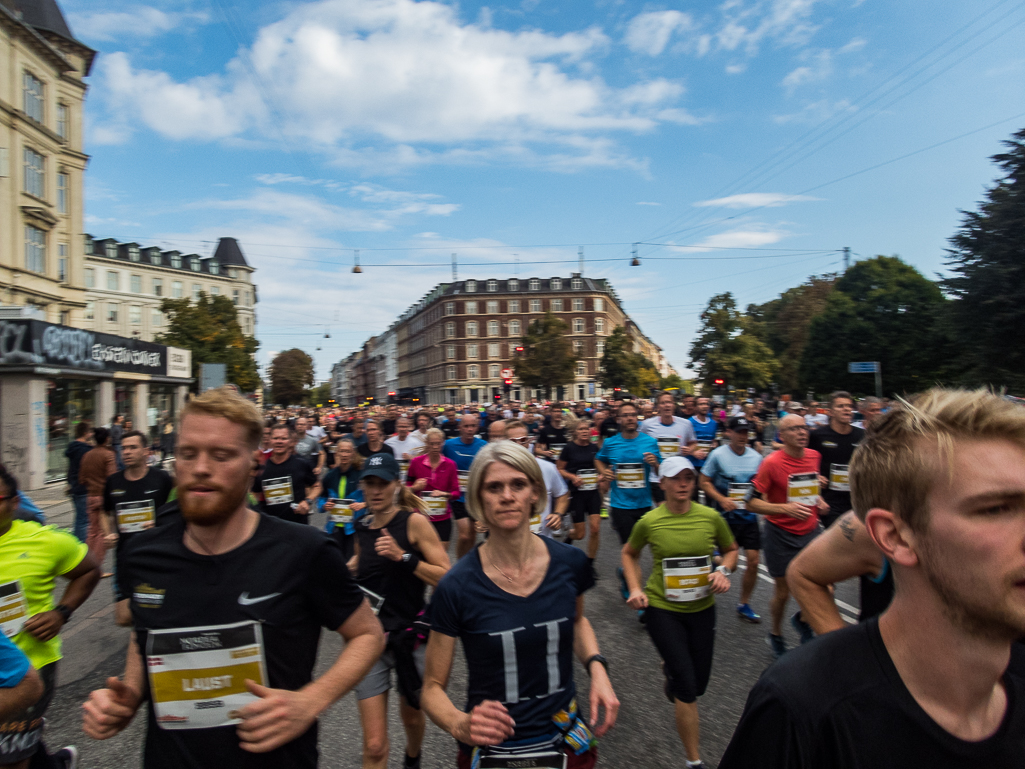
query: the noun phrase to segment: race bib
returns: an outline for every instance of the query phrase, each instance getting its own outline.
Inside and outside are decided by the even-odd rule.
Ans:
[[[152,701],[157,724],[165,730],[210,728],[240,723],[236,711],[259,698],[247,691],[244,680],[249,679],[263,685],[267,684],[266,668],[261,628],[258,622],[246,621],[228,625],[149,631],[146,646],[146,661]]]
[[[699,441],[696,448],[703,450],[706,454],[706,455],[712,451],[714,447],[714,442],[710,441]]]
[[[523,767],[531,769],[566,769],[567,763],[567,754],[563,751],[545,751],[539,752],[521,753],[507,756],[495,755],[481,755],[476,766],[480,769],[519,769]]]
[[[398,462],[400,473],[400,481],[405,483],[407,476],[410,463],[410,460],[401,458],[397,460]]]
[[[690,602],[709,597],[711,590],[710,584],[711,560],[709,556],[680,558],[664,558],[662,562],[663,568],[663,577],[665,598],[672,602]]]
[[[539,513],[537,514],[533,514],[530,519],[530,532],[536,534],[541,534],[543,527],[542,517],[543,513]]]
[[[375,616],[378,615],[385,601],[384,597],[362,586],[359,587],[366,597]]]
[[[21,632],[23,626],[29,615],[27,606],[19,580],[0,585],[0,630],[7,638],[11,638]]]
[[[421,496],[428,508],[428,514],[431,519],[442,518],[448,513],[448,499],[444,497],[440,497],[430,496],[430,492],[424,492]]]
[[[460,492],[461,494],[465,494],[466,490],[469,473],[469,470],[458,470],[457,472]]]
[[[561,455],[562,451],[566,445],[565,443],[553,443],[548,446],[548,448],[553,454],[553,459],[558,459]]]
[[[155,525],[155,506],[153,500],[144,500],[140,501],[116,503],[115,512],[118,531],[123,534],[136,533],[151,528]]]
[[[618,486],[622,489],[641,489],[645,488],[645,465],[642,463],[621,463],[616,465],[615,477]]]
[[[291,477],[284,477],[275,479],[265,480],[262,484],[265,500],[267,505],[291,504],[294,499],[293,494],[292,481]]]
[[[812,506],[816,505],[819,493],[818,475],[814,473],[799,473],[790,475],[788,480],[787,501],[791,503],[795,502]]]
[[[663,460],[670,457],[679,455],[680,451],[680,439],[675,437],[658,437],[656,441]]]
[[[578,488],[581,491],[592,491],[597,489],[597,470],[581,470],[576,474],[581,478],[582,482]]]
[[[354,513],[351,507],[355,500],[350,499],[330,498],[329,501],[332,505],[329,515],[329,520],[336,525],[352,524]]]
[[[833,463],[830,464],[830,471],[829,488],[832,490],[845,492],[850,491],[849,482],[849,466]]]
[[[753,488],[753,483],[731,483],[729,487],[729,497],[737,506],[737,510],[747,510],[746,504]]]

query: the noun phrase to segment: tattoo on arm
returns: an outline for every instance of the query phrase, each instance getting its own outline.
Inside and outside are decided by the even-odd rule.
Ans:
[[[844,537],[849,541],[853,542],[855,535],[855,527],[852,520],[854,515],[852,512],[848,512],[841,517],[838,522]]]

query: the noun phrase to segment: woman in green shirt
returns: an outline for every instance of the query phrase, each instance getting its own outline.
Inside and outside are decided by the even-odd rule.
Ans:
[[[622,565],[629,591],[629,606],[645,612],[645,625],[663,661],[667,695],[674,704],[676,725],[686,753],[688,767],[702,768],[699,745],[699,721],[696,699],[705,692],[709,680],[714,647],[715,619],[715,594],[727,592],[730,587],[729,577],[736,568],[739,551],[728,526],[718,512],[690,500],[697,475],[689,459],[672,456],[660,465],[659,479],[666,498],[663,504],[647,513],[634,525],[629,540],[622,548]],[[654,565],[646,586],[641,588],[640,555],[646,545],[651,545]],[[712,556],[717,547],[723,558],[722,565],[712,571]]]

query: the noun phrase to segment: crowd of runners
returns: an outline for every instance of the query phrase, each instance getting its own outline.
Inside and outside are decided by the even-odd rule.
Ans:
[[[598,763],[600,740],[615,726],[620,705],[615,689],[617,659],[604,657],[584,597],[597,580],[612,580],[622,595],[624,622],[642,622],[662,662],[665,696],[673,705],[682,767],[703,767],[698,700],[710,685],[720,597],[739,581],[736,620],[761,625],[774,660],[752,689],[720,768],[1025,767],[1025,408],[990,392],[938,389],[892,401],[835,392],[819,404],[755,399],[725,403],[669,391],[650,399],[460,406],[261,409],[226,388],[189,399],[172,431],[178,444],[155,455],[145,435],[119,422],[107,428],[80,423],[66,456],[76,522],[71,532],[48,526],[9,472],[0,470],[0,767],[74,769],[79,755],[74,745],[53,751],[44,744],[46,715],[61,658],[61,628],[106,577],[114,595],[113,620],[131,632],[124,669],[83,703],[83,732],[94,741],[114,738],[137,717],[147,719],[141,765],[147,769],[304,768],[318,766],[318,716],[352,691],[362,727],[362,767],[379,768],[400,753],[403,767],[419,767],[428,719],[456,740],[446,766],[588,769]],[[848,626],[837,609],[831,586],[854,577],[861,582],[861,621]],[[324,629],[344,638],[343,649],[319,678],[312,675]],[[762,562],[773,580],[769,617],[761,618],[750,605]],[[622,549],[615,573],[599,573],[596,560],[603,537]],[[393,750],[388,732],[388,697],[397,692],[404,740]],[[448,681],[458,652],[469,671],[465,691],[454,691]],[[585,702],[574,683],[574,657],[590,678]],[[801,646],[788,650],[783,623],[796,629]]]

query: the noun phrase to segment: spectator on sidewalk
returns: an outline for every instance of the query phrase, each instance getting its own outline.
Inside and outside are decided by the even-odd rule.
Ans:
[[[121,453],[121,444],[122,438],[125,432],[122,415],[115,415],[112,421],[110,429],[110,434],[111,446],[115,455],[116,466],[117,470],[123,470],[124,466]]]
[[[74,516],[73,533],[82,542],[86,541],[88,531],[87,488],[81,481],[79,475],[82,458],[93,448],[89,441],[92,436],[92,426],[84,420],[75,425],[75,438],[68,446],[65,451],[65,455],[68,459],[67,481],[73,504]]]
[[[95,447],[82,457],[79,472],[79,481],[86,486],[87,496],[88,528],[86,542],[90,555],[102,566],[108,543],[108,538],[112,533],[109,520],[104,511],[104,491],[107,478],[118,471],[114,452],[109,443],[109,433],[107,429],[99,427],[94,430]],[[110,573],[105,573],[103,577],[109,577]]]

